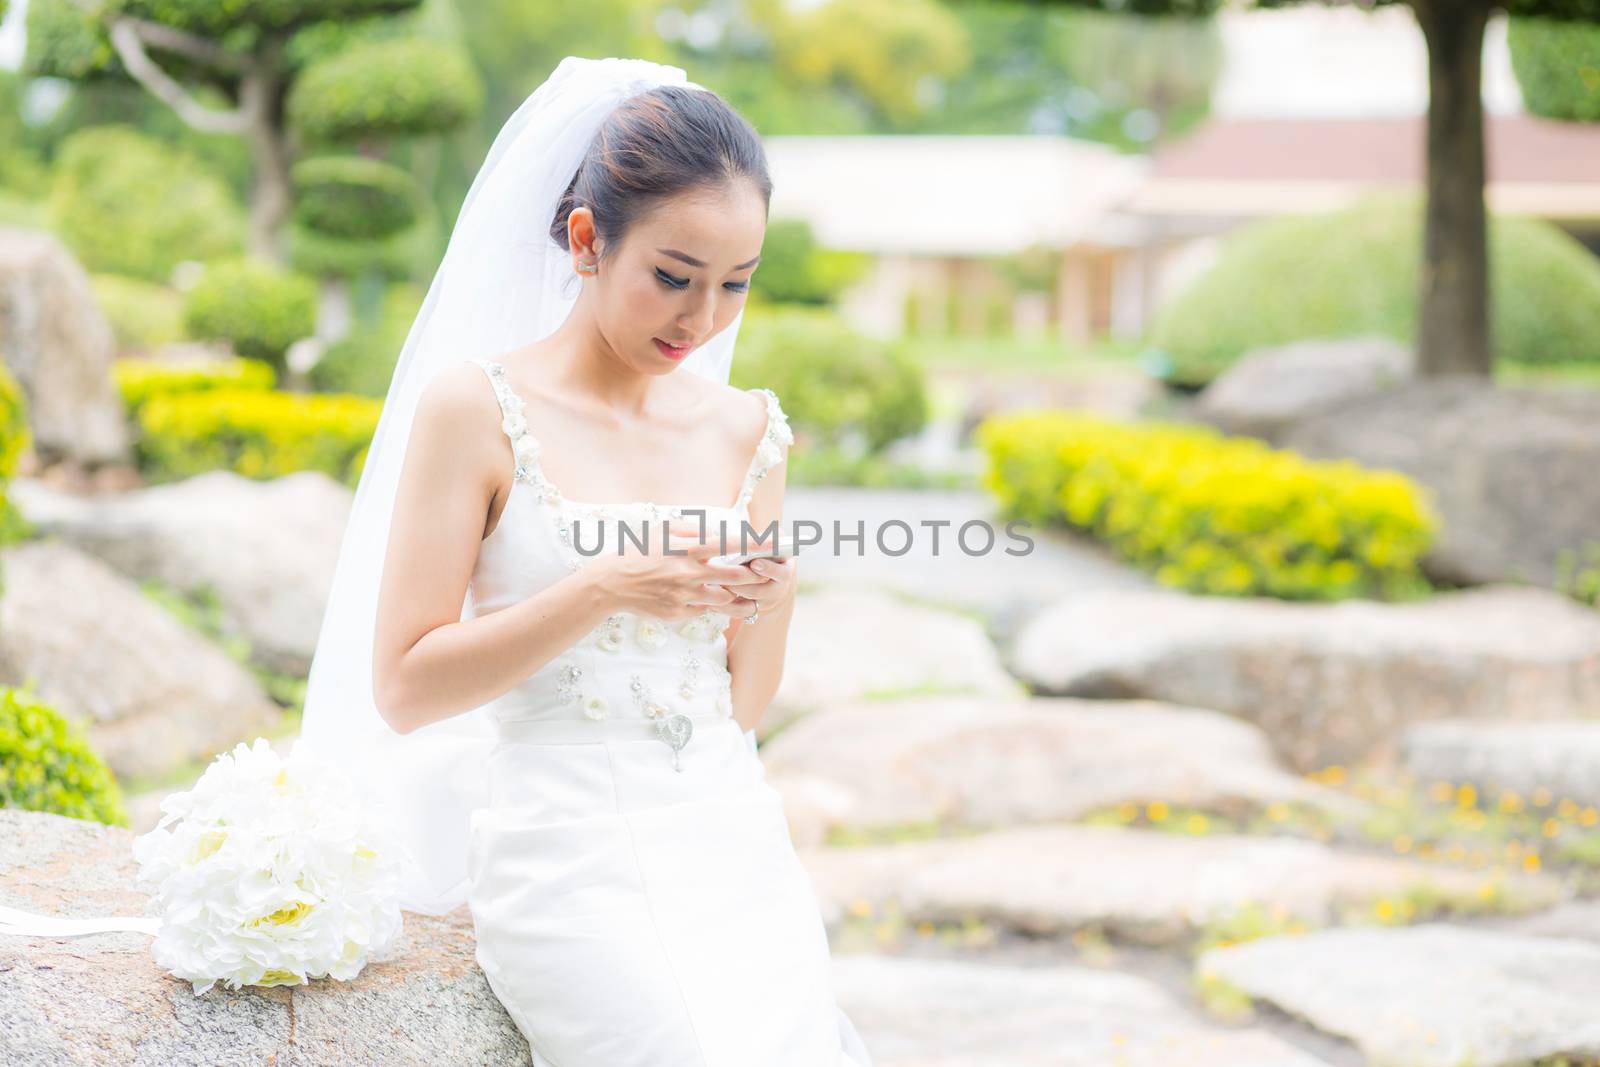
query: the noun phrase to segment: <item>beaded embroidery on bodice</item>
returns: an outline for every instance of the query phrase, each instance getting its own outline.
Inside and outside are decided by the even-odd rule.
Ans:
[[[580,568],[599,551],[615,552],[624,524],[656,547],[664,519],[675,517],[696,521],[703,510],[710,535],[725,521],[732,551],[737,551],[740,524],[748,519],[748,504],[757,486],[784,457],[793,437],[775,392],[764,388],[748,390],[762,394],[767,402],[767,426],[733,505],[665,504],[648,501],[601,504],[569,500],[545,476],[539,464],[542,447],[527,425],[522,398],[511,388],[499,362],[474,359],[489,377],[502,412],[501,428],[511,442],[516,462],[511,490],[494,530],[482,541],[469,588],[468,617],[484,615],[527,598]],[[731,684],[724,631],[731,616],[709,609],[693,619],[677,622],[628,612],[616,612],[540,670],[489,705],[499,721],[628,717],[660,720],[677,713],[732,715]]]

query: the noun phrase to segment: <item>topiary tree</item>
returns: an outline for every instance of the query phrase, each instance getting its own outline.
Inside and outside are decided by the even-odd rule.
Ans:
[[[1252,0],[1255,7],[1278,8],[1306,1],[1329,5],[1355,3],[1364,8],[1403,3],[1413,11],[1426,43],[1429,62],[1429,105],[1426,130],[1426,207],[1422,238],[1422,268],[1418,274],[1417,349],[1419,374],[1427,377],[1451,375],[1490,376],[1492,364],[1489,344],[1487,222],[1484,198],[1485,168],[1481,74],[1485,30],[1491,14],[1501,10],[1517,18],[1534,17],[1569,23],[1600,23],[1600,0]],[[1057,5],[1145,15],[1211,16],[1222,0],[1044,0]]]
[[[354,151],[367,158],[378,154],[380,140],[444,133],[459,126],[481,106],[482,89],[465,51],[450,42],[446,14],[421,12],[422,0],[90,0],[32,0],[28,17],[27,73],[82,82],[109,79],[132,80],[171,108],[186,124],[197,130],[238,135],[251,145],[255,174],[250,206],[249,247],[255,258],[285,263],[289,241],[281,231],[292,216],[329,240],[372,240],[385,235],[378,224],[405,225],[414,213],[396,205],[401,174],[372,160],[350,164],[332,184],[346,193],[326,196],[332,165],[296,177],[296,159]],[[335,219],[337,205],[350,205],[349,185],[361,181],[373,182],[369,198],[356,204],[387,203],[390,209],[358,224],[349,218]],[[297,194],[324,199],[302,215],[296,211]],[[201,98],[231,102],[232,107],[204,103]]]

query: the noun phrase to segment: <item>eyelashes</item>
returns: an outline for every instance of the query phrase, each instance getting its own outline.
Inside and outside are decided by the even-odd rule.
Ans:
[[[689,279],[677,279],[658,268],[654,271],[657,279],[667,286],[676,290],[683,290],[689,283]],[[724,287],[733,292],[740,293],[746,292],[750,286],[746,283],[726,283]]]

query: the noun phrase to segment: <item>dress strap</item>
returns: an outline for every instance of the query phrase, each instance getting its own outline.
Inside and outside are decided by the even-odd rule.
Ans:
[[[759,484],[767,475],[773,467],[785,460],[788,446],[793,443],[793,435],[784,412],[777,396],[770,388],[760,387],[749,391],[762,394],[767,404],[767,425],[763,436],[758,444],[745,478],[739,497],[733,507],[737,508],[746,504]]]
[[[495,361],[477,358],[470,360],[485,371],[494,390],[502,415],[501,428],[511,442],[515,459],[514,479],[536,486],[545,496],[556,496],[555,488],[545,478],[538,461],[542,447],[529,430],[524,413],[524,401],[507,382],[503,365]]]

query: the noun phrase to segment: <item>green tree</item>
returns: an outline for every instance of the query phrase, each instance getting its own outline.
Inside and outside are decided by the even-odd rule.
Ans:
[[[33,0],[28,15],[27,73],[91,84],[109,81],[137,84],[195,131],[236,136],[249,145],[254,177],[250,199],[249,247],[256,258],[283,263],[287,257],[287,224],[305,187],[294,180],[296,160],[343,151],[370,157],[380,154],[379,142],[452,131],[480,107],[482,90],[465,52],[437,34],[437,11],[424,11],[424,0],[237,0],[223,5],[207,0]],[[399,223],[409,219],[408,205],[393,202],[394,174],[349,169],[334,175],[326,168],[312,173],[310,189],[323,203],[309,216],[326,223],[330,201],[349,203],[348,186],[359,177],[371,180],[370,200],[384,202],[383,218]],[[332,239],[349,238],[348,226],[317,231]]]
[[[1484,37],[1489,15],[1502,10],[1515,18],[1532,17],[1575,23],[1600,23],[1600,0],[1358,0],[1363,7],[1402,3],[1412,10],[1427,45],[1429,68],[1429,105],[1426,127],[1426,205],[1418,289],[1417,350],[1419,374],[1429,377],[1456,375],[1490,376],[1492,367],[1488,314],[1487,214],[1484,200],[1485,162],[1481,76]],[[1049,5],[1145,15],[1211,16],[1221,0],[1042,0]],[[1341,0],[1252,0],[1255,7],[1276,8],[1304,2],[1338,4]]]

